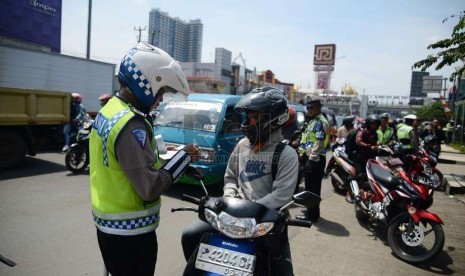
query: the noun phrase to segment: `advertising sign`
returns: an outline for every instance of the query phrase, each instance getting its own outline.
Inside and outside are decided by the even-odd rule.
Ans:
[[[326,71],[324,72],[334,71],[334,66],[330,65],[317,65],[319,66],[314,66],[314,71]]]
[[[272,71],[271,70],[267,70],[265,73],[265,82],[272,83],[273,83],[273,75],[274,75]]]
[[[0,35],[2,36],[34,43],[45,46],[50,47],[53,52],[60,52],[61,34],[61,22],[62,0],[0,0]]]
[[[315,45],[314,60],[314,65],[334,65],[335,63],[336,45],[334,44],[327,44],[323,45]]]
[[[443,79],[441,76],[424,76],[423,79],[423,93],[441,93],[442,89]]]
[[[317,89],[327,89],[328,87],[328,83],[329,75],[328,73],[324,73],[320,72],[318,73],[317,82]]]

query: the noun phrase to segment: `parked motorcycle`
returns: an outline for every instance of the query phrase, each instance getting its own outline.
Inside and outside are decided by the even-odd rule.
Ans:
[[[444,233],[442,227],[443,222],[437,214],[427,211],[433,202],[433,190],[441,184],[439,180],[432,172],[429,165],[422,159],[410,154],[410,162],[407,166],[398,158],[385,158],[369,159],[366,168],[368,183],[359,183],[354,180],[350,183],[352,191],[356,198],[355,215],[360,220],[366,220],[370,218],[382,222],[388,226],[388,242],[395,255],[403,261],[414,264],[423,263],[433,258],[441,252],[444,245]],[[404,169],[409,166],[409,170]]]
[[[429,165],[430,168],[434,177],[439,179],[440,184],[437,188],[444,186],[444,179],[443,175],[437,167],[436,168],[437,162],[437,156],[432,150],[431,152],[431,147],[434,143],[434,136],[430,135],[425,138],[422,142],[419,149],[418,157]],[[411,158],[411,153],[407,148],[407,150],[402,148],[405,143],[409,144],[409,140],[405,141],[406,140],[402,141],[391,144],[392,151],[394,156],[399,157],[403,161],[405,170],[409,171],[410,170],[409,166],[411,163],[409,159]],[[429,137],[432,139],[425,139]]]
[[[90,159],[89,154],[89,144],[90,134],[92,126],[93,120],[84,123],[82,128],[78,132],[76,136],[76,142],[72,144],[66,154],[65,158],[65,162],[67,169],[74,173],[81,173],[86,169],[89,164]]]
[[[203,176],[194,168],[189,166],[190,174],[200,181],[207,196],[197,198],[184,194],[181,199],[198,205],[198,209],[192,208],[175,208],[170,211],[193,211],[198,212],[199,219],[205,221],[213,228],[215,232],[204,234],[197,248],[189,259],[183,275],[270,275],[271,248],[276,245],[286,226],[311,227],[311,222],[291,219],[287,211],[288,207],[294,203],[310,207],[316,206],[322,200],[316,194],[306,191],[294,195],[293,200],[278,211],[273,210],[253,201],[228,197],[209,197],[202,180]]]
[[[347,189],[350,189],[350,181],[356,179],[360,181],[366,181],[366,177],[365,174],[361,174],[357,175],[356,167],[354,161],[351,160],[345,151],[345,140],[340,140],[333,148],[333,152],[332,156],[327,165],[325,172],[331,176],[331,182],[335,192],[342,195],[346,195]],[[388,146],[382,145],[378,147],[378,154],[381,156],[388,156],[392,154],[392,150]]]

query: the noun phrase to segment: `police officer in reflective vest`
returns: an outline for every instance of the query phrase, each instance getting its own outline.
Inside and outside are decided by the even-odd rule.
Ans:
[[[106,268],[113,276],[122,275],[154,275],[158,249],[155,229],[159,226],[160,196],[179,176],[191,161],[198,160],[198,146],[188,145],[177,153],[163,165],[159,164],[153,132],[153,123],[147,114],[161,102],[165,93],[174,92],[187,93],[190,88],[180,66],[164,51],[146,43],[139,43],[126,54],[121,62],[118,77],[122,88],[116,97],[112,97],[96,116],[90,138],[90,183],[93,217],[97,230],[98,242]]]
[[[326,163],[326,151],[329,140],[328,129],[329,131],[329,124],[325,116],[321,113],[322,99],[315,95],[309,95],[307,98],[307,109],[310,120],[306,131],[302,134],[302,138],[299,150],[306,157],[304,161],[305,189],[320,196],[321,192],[321,185]],[[320,216],[319,204],[318,206],[304,210],[303,211],[303,215],[298,215],[296,219],[309,220],[316,223]]]
[[[419,140],[418,133],[414,130],[413,125],[414,122],[417,118],[417,116],[413,114],[408,114],[402,119],[404,119],[404,123],[401,127],[397,129],[397,138],[406,148],[411,149],[414,154],[418,154],[419,150]],[[407,140],[411,140],[408,143]]]
[[[377,131],[378,141],[381,145],[386,145],[390,143],[393,140],[394,136],[394,129],[388,126],[388,123],[390,118],[390,114],[388,113],[384,113],[380,115],[380,125]]]

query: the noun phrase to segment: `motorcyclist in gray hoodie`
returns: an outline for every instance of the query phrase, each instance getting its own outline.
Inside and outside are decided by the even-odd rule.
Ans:
[[[277,146],[282,139],[281,127],[287,120],[289,115],[287,101],[282,90],[270,87],[255,88],[235,105],[235,111],[246,113],[247,119],[241,127],[246,136],[240,140],[234,149],[229,160],[224,179],[224,196],[234,197],[252,200],[272,209],[278,209],[291,201],[295,189],[298,172],[298,158],[293,147],[285,146],[280,155],[275,177],[273,177],[272,166],[272,160]],[[207,231],[212,231],[209,225],[199,220],[192,223],[183,231],[182,240],[183,249],[186,260],[191,256],[198,244],[203,233]],[[280,250],[273,257],[277,260],[272,262],[271,269],[279,275],[293,275],[293,271],[290,248],[286,230],[282,235]]]

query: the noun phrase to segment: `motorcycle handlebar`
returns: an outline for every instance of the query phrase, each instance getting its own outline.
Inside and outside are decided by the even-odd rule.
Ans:
[[[288,219],[286,223],[288,226],[292,226],[303,227],[311,228],[313,222],[309,221],[294,219]]]
[[[200,205],[201,200],[200,199],[186,194],[182,194],[181,199],[181,200],[185,201],[198,205]]]

